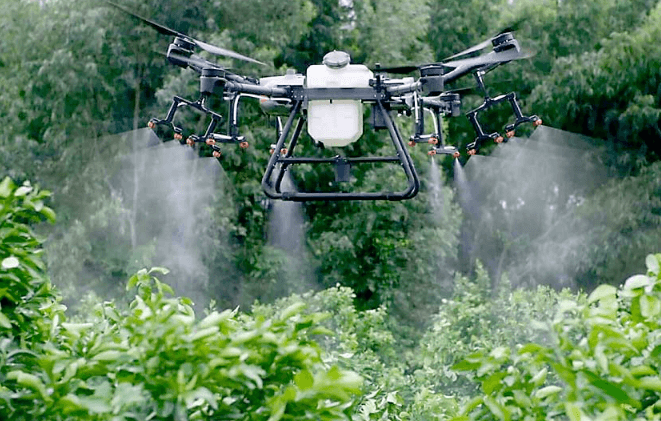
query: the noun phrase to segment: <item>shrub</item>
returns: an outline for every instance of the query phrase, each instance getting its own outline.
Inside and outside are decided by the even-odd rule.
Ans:
[[[480,383],[482,394],[466,404],[457,420],[528,420],[556,418],[578,421],[597,419],[602,420],[661,419],[661,380],[658,373],[661,368],[661,254],[647,256],[647,274],[630,277],[620,289],[607,285],[598,286],[589,296],[586,302],[574,299],[565,299],[559,303],[555,316],[544,331],[551,337],[548,345],[530,343],[513,348],[501,347],[472,354],[454,367],[466,371]]]
[[[321,348],[311,337],[324,331],[318,327],[325,315],[318,313],[303,314],[304,303],[296,302],[266,318],[233,311],[211,311],[201,320],[197,319],[189,299],[172,297],[172,289],[154,277],[163,269],[141,270],[128,281],[128,289],[138,290],[129,308],[120,308],[112,302],[99,303],[80,323],[67,322],[57,293],[52,289],[39,257],[41,241],[34,236],[28,224],[44,217],[53,218],[52,211],[42,204],[47,194],[26,184],[18,188],[7,179],[0,184],[0,266],[2,310],[0,316],[0,419],[23,420],[242,420],[347,420],[353,405],[353,395],[360,392],[362,380],[356,373],[323,362]]]

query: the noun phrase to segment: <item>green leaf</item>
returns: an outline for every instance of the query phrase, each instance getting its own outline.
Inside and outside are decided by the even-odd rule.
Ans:
[[[626,404],[634,406],[640,406],[639,402],[631,398],[626,391],[613,382],[597,377],[594,373],[588,372],[584,372],[590,384],[604,392],[607,395],[616,400],[617,403],[622,404]]]
[[[11,329],[12,327],[11,323],[9,319],[4,313],[0,312],[0,327],[6,328],[7,329]]]
[[[657,374],[657,373],[654,369],[649,366],[645,365],[641,365],[641,366],[632,367],[630,370],[631,375],[635,377],[649,376],[653,376]]]
[[[64,414],[67,414],[71,412],[78,411],[82,409],[87,409],[82,404],[79,398],[75,395],[70,393],[64,396],[57,401],[57,405]]]
[[[640,312],[643,317],[647,319],[654,318],[661,313],[661,301],[654,296],[648,295],[642,295],[640,298]]]
[[[137,274],[132,275],[127,283],[126,290],[129,291],[134,288],[137,284],[139,279],[137,275]]]
[[[279,421],[283,416],[286,409],[287,401],[280,399],[278,399],[275,404],[272,408],[271,415],[268,420],[269,421]]]
[[[304,391],[312,388],[314,383],[314,378],[309,371],[304,369],[297,373],[294,379],[295,384],[297,385],[300,390]]]
[[[150,275],[155,273],[159,273],[163,275],[166,275],[170,273],[169,269],[168,269],[164,267],[152,267],[148,272]]]
[[[547,377],[548,371],[546,367],[542,369],[532,377],[530,381],[534,386],[534,387],[538,387],[544,383]]]
[[[520,348],[518,351],[519,355],[523,355],[528,353],[533,354],[537,354],[541,351],[545,351],[548,349],[547,348],[541,345],[533,343],[528,343]]]
[[[501,380],[506,376],[508,372],[502,371],[501,372],[497,372],[491,375],[485,379],[482,383],[482,387],[485,394],[490,395],[493,391],[498,389],[501,384]]]
[[[395,391],[393,392],[389,392],[386,397],[386,402],[393,404],[397,406],[402,406],[405,402],[403,398]]]
[[[583,413],[579,407],[575,404],[571,402],[566,402],[565,405],[565,409],[566,413],[570,420],[571,421],[581,421],[586,419],[585,415]]]
[[[543,399],[551,395],[556,394],[562,391],[561,387],[550,385],[552,386],[547,386],[538,390],[535,392],[535,396],[540,399]]]
[[[648,376],[650,377],[646,377],[639,379],[639,384],[642,388],[656,391],[657,392],[661,392],[661,378],[660,378],[656,376]]]
[[[610,285],[600,285],[589,295],[588,299],[588,303],[591,303],[605,299],[616,299],[616,295],[617,289]]]
[[[646,257],[646,265],[648,269],[648,272],[655,276],[658,276],[660,271],[660,265],[659,258],[656,256],[658,255],[650,254]]]
[[[509,414],[506,408],[501,405],[492,398],[488,396],[484,396],[483,402],[489,409],[494,416],[498,419],[504,420],[506,421],[510,419]]]
[[[288,319],[294,315],[300,313],[301,310],[307,306],[304,302],[297,302],[284,309],[279,317],[283,320],[284,320]]]
[[[647,276],[643,275],[635,275],[625,280],[624,290],[632,290],[637,289],[644,288],[650,285],[650,280]]]
[[[45,206],[39,211],[49,222],[54,223],[56,222],[56,215],[54,211],[50,208],[46,206]]]
[[[112,411],[110,404],[103,398],[95,396],[79,396],[78,399],[81,405],[83,405],[90,413],[95,414],[99,414],[108,413]]]
[[[19,260],[15,257],[11,256],[4,259],[3,260],[1,264],[1,267],[6,270],[12,269],[18,267],[20,264]]]
[[[189,392],[185,396],[186,403],[188,410],[192,408],[194,403],[199,399],[206,401],[214,410],[218,410],[218,405],[217,400],[214,395],[211,391],[205,387],[199,387],[194,390]]]
[[[34,188],[28,185],[24,185],[20,187],[14,192],[14,196],[17,197],[22,197],[26,195],[32,191],[33,189]]]
[[[120,351],[114,350],[106,350],[108,351],[103,351],[93,356],[91,359],[97,361],[115,361],[119,359],[124,353]]]
[[[337,333],[327,328],[322,326],[319,326],[314,328],[309,331],[310,334],[318,335],[331,336],[335,336],[336,334]]]
[[[479,396],[477,396],[466,403],[462,411],[462,415],[467,415],[481,404],[484,402],[483,397]]]
[[[243,366],[242,369],[243,373],[248,379],[253,380],[258,389],[263,389],[263,381],[262,377],[267,374],[262,368],[258,366],[251,365],[249,366]]]
[[[39,393],[44,400],[48,400],[48,395],[44,384],[40,378],[33,374],[27,373],[19,370],[8,372],[6,379],[10,380],[14,380],[19,385],[23,387],[31,389]]]
[[[11,179],[10,177],[5,177],[1,183],[0,184],[0,197],[5,198],[10,197],[11,193],[15,187],[15,185]]]

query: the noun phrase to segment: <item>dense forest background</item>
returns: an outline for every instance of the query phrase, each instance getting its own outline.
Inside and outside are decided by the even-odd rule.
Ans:
[[[661,248],[661,3],[653,0],[368,1],[362,0],[121,1],[124,7],[181,32],[258,59],[267,66],[218,59],[237,72],[257,76],[280,75],[290,68],[302,73],[333,49],[349,51],[355,63],[394,65],[436,62],[475,44],[516,23],[516,38],[536,56],[499,67],[486,77],[491,94],[516,91],[525,113],[540,115],[545,126],[525,129],[507,144],[490,146],[471,159],[429,158],[422,147],[411,151],[423,183],[419,197],[405,202],[266,203],[259,185],[276,129],[254,104],[245,106],[240,121],[251,148],[226,148],[218,161],[204,148],[194,151],[144,127],[151,117],[164,117],[174,94],[196,99],[198,83],[195,73],[167,64],[163,54],[171,40],[99,0],[0,0],[0,124],[0,172],[1,230],[1,286],[0,341],[0,415],[22,419],[287,419],[542,419],[555,413],[562,420],[660,418],[659,255],[645,257]],[[355,169],[356,187],[370,190],[402,182],[390,167]],[[449,119],[445,138],[462,149],[475,137],[467,119]],[[295,174],[296,188],[309,189],[332,180],[332,170],[306,168]],[[386,147],[384,134],[367,131],[350,153],[377,153]],[[484,123],[496,130],[511,121],[506,109],[498,109]],[[168,267],[159,278],[188,299],[167,298],[169,287],[141,268]],[[207,125],[197,114],[183,115],[181,124],[199,133]],[[68,323],[47,278],[56,285],[69,309]],[[463,111],[481,103],[479,95],[463,96]],[[411,121],[396,119],[406,136],[411,130]],[[336,335],[311,345],[322,332]],[[55,224],[34,224],[41,218],[53,219]],[[537,341],[512,352],[509,346]],[[224,357],[204,364],[210,354]],[[647,263],[647,275],[634,276]],[[28,221],[40,235],[33,239]],[[452,88],[471,85],[466,79]]]

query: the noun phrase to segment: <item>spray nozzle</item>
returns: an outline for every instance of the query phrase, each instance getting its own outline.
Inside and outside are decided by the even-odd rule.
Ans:
[[[174,136],[173,134],[174,139],[179,141],[182,142],[183,140],[182,128],[175,127],[174,130]]]
[[[449,155],[456,157],[460,154],[456,147],[452,146],[435,146],[437,147],[432,147],[428,153],[430,155],[434,155],[438,154]]]
[[[191,147],[192,147],[196,144],[194,143],[200,142],[200,140],[199,136],[195,135],[190,135],[186,140],[186,144]]]

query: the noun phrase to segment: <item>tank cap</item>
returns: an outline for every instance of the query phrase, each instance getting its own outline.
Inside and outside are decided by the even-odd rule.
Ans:
[[[343,51],[333,51],[326,54],[323,59],[323,64],[330,68],[335,69],[343,68],[350,63],[350,58],[349,54]]]

